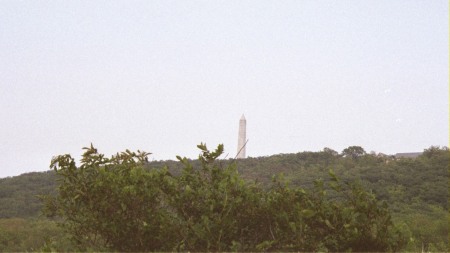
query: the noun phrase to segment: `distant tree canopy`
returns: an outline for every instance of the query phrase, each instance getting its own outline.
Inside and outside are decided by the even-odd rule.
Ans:
[[[59,182],[58,195],[45,197],[45,211],[47,215],[62,217],[63,225],[81,250],[144,251],[397,251],[406,244],[406,239],[393,224],[386,204],[378,201],[373,194],[366,191],[356,184],[343,182],[330,171],[328,184],[316,180],[312,189],[292,187],[281,178],[274,177],[268,187],[263,187],[254,181],[243,179],[237,171],[236,163],[217,160],[223,152],[222,144],[212,153],[201,143],[198,167],[186,158],[177,157],[182,165],[181,173],[175,176],[166,168],[145,170],[149,153],[125,151],[109,158],[99,153],[92,145],[85,149],[80,166],[76,165],[74,159],[69,155],[58,156],[52,160],[51,166],[56,171]],[[358,156],[365,150],[351,149],[348,154]],[[331,159],[337,154],[327,150]],[[333,198],[326,197],[329,192],[333,192]]]
[[[342,155],[345,157],[350,157],[354,159],[358,159],[357,158],[362,156],[366,154],[366,152],[362,147],[358,146],[350,146],[342,151]]]
[[[52,171],[39,173],[39,172],[26,173],[20,176],[0,179],[0,218],[16,218],[20,217],[22,218],[35,217],[39,216],[42,206],[42,202],[35,196],[42,195],[54,194],[56,190],[55,173]]]

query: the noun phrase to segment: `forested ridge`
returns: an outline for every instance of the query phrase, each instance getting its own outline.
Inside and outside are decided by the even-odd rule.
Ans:
[[[318,152],[305,152],[235,160],[216,160],[222,168],[234,163],[240,176],[247,181],[256,181],[256,184],[263,188],[273,187],[274,175],[282,174],[284,179],[290,186],[299,187],[313,191],[318,178],[326,184],[334,180],[329,174],[330,170],[344,183],[358,182],[366,191],[371,192],[380,200],[386,201],[394,222],[406,239],[406,241],[401,250],[410,251],[448,251],[448,202],[450,153],[447,148],[432,147],[425,149],[423,155],[414,159],[398,159],[380,154],[367,154],[361,147],[350,147],[340,153],[328,148]],[[0,251],[53,250],[70,250],[74,245],[56,224],[57,218],[47,218],[39,214],[43,204],[37,196],[57,193],[56,173],[52,171],[38,173],[29,173],[14,177],[0,179]],[[187,166],[183,162],[167,161],[155,161],[145,164],[145,170],[161,170],[166,166],[169,173],[179,177],[183,175],[183,168]],[[331,199],[340,197],[326,187],[326,198]],[[202,166],[201,160],[185,160],[195,168]],[[272,242],[268,241],[266,245],[260,245],[260,250],[270,250]]]

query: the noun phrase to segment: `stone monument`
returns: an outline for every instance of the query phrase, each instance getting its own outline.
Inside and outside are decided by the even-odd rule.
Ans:
[[[246,120],[244,115],[241,116],[239,123],[239,129],[238,142],[237,153],[236,158],[245,158],[246,156]]]

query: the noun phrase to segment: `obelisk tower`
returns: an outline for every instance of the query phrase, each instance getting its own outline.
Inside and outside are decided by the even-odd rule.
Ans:
[[[237,158],[245,158],[246,156],[246,146],[245,148],[246,140],[246,120],[243,114],[239,122],[239,132],[238,139]]]

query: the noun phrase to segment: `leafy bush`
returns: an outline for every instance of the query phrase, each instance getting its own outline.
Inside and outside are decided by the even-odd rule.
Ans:
[[[330,183],[316,181],[313,188],[308,190],[298,187],[292,187],[280,177],[275,177],[268,187],[243,179],[238,172],[236,163],[229,163],[225,166],[218,159],[223,152],[222,144],[212,153],[201,143],[200,167],[194,167],[188,159],[177,157],[183,165],[182,173],[176,176],[171,174],[167,168],[146,170],[148,153],[126,151],[108,158],[98,152],[93,146],[85,149],[79,168],[70,155],[57,156],[52,161],[51,166],[57,173],[59,182],[58,195],[45,197],[45,213],[49,216],[58,216],[64,219],[62,223],[78,246],[78,250],[117,251],[327,251],[398,251],[405,245],[406,240],[392,222],[386,204],[379,202],[372,193],[365,191],[358,185],[342,182],[330,171]],[[326,198],[329,191],[333,191],[333,198]]]

